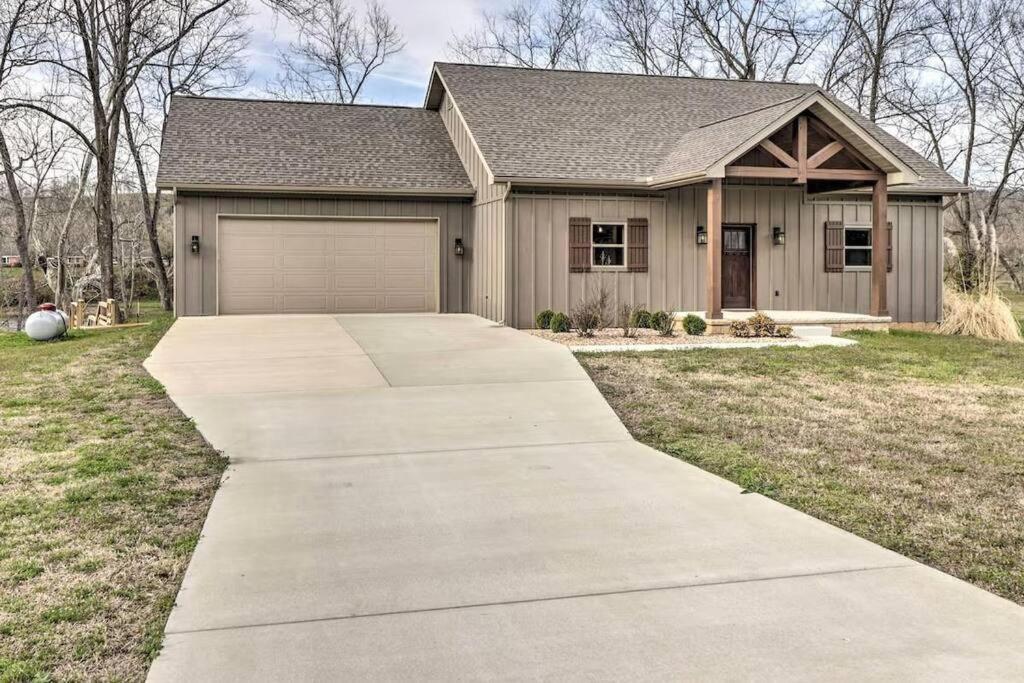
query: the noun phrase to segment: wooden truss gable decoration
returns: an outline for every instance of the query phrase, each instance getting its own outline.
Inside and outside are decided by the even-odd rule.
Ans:
[[[799,116],[792,122],[761,142],[753,149],[725,168],[726,177],[785,179],[792,179],[795,184],[805,184],[810,180],[857,182],[876,182],[886,175],[851,145],[815,117],[805,114]]]

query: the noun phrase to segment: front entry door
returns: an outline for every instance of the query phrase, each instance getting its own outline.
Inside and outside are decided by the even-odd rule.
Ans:
[[[723,225],[722,258],[722,308],[751,308],[751,284],[753,228],[749,225]]]

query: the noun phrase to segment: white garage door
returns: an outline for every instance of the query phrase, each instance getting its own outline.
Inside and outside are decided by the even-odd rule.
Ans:
[[[436,312],[438,308],[438,238],[436,221],[220,218],[218,239],[218,296],[219,314],[292,313]]]

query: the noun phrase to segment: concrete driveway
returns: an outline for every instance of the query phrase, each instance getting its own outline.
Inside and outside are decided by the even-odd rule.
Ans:
[[[1015,605],[703,472],[634,441],[566,349],[472,316],[268,316],[179,319],[146,363],[213,445],[232,459],[166,628],[165,648],[149,672],[152,681],[559,679],[1010,679],[1024,672],[1024,610]]]

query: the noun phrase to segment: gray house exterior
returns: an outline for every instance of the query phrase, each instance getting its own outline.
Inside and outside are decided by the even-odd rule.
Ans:
[[[565,310],[603,285],[616,298],[658,309],[699,312],[717,320],[730,308],[862,314],[901,323],[934,323],[941,317],[942,201],[967,189],[891,136],[810,85],[436,64],[423,109],[196,98],[173,99],[157,184],[175,194],[175,302],[177,314],[431,311],[472,313],[513,326],[529,328],[540,309]]]

